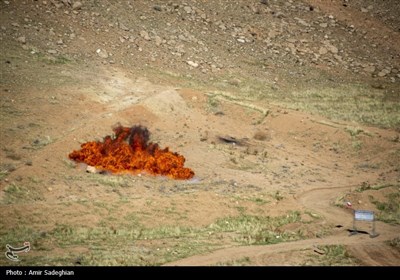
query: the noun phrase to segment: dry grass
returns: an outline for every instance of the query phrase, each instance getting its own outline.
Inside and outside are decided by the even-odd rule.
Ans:
[[[319,254],[314,253],[309,255],[309,259],[303,265],[320,266],[354,266],[359,264],[359,261],[357,259],[350,255],[345,246],[341,245],[326,245],[324,246],[319,246],[318,248]]]
[[[146,227],[140,224],[136,216],[130,216],[125,219],[125,223],[116,226],[110,221],[105,219],[96,227],[80,226],[73,226],[61,223],[57,224],[54,229],[40,232],[31,227],[21,226],[9,231],[0,231],[0,246],[4,247],[7,243],[17,245],[27,241],[31,242],[33,254],[27,254],[23,256],[23,260],[15,265],[35,265],[45,263],[51,265],[76,265],[77,259],[81,265],[158,265],[190,256],[211,251],[228,246],[244,244],[270,244],[304,238],[300,233],[277,233],[276,228],[283,225],[300,221],[300,214],[296,212],[291,212],[286,215],[277,217],[253,216],[243,214],[236,217],[230,217],[219,219],[209,226],[201,227],[167,226]],[[113,211],[113,207],[108,207],[108,211]],[[0,260],[0,264],[4,264],[4,260]]]

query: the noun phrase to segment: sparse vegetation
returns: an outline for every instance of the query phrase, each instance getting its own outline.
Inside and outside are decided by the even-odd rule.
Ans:
[[[314,253],[309,255],[309,258],[305,264],[305,265],[322,266],[354,266],[359,264],[358,260],[349,254],[345,246],[341,245],[327,245],[323,246],[318,247],[319,254]]]
[[[9,203],[16,202],[17,200],[21,200],[28,197],[28,194],[26,189],[13,183],[10,183],[4,190],[4,191],[7,195],[6,199],[5,200]]]
[[[301,221],[300,214],[299,212],[292,212],[287,215],[273,218],[269,217],[265,217],[245,215],[241,215],[237,217],[231,217],[220,219],[215,223],[209,226],[209,228],[218,232],[230,232],[234,233],[234,240],[246,244],[271,244],[291,240],[297,240],[304,237],[299,233],[295,235],[275,232],[279,226]]]
[[[25,186],[21,184],[13,183],[9,183],[4,190],[5,194],[4,200],[0,202],[1,205],[2,203],[9,204],[14,204],[23,203],[27,201],[34,201],[41,200],[43,199],[40,193],[40,191],[35,188],[33,188],[29,185]]]
[[[218,100],[213,96],[209,96],[207,99],[207,110],[213,113],[216,113],[218,110],[220,106],[220,101]]]
[[[395,186],[396,185],[390,184],[372,185],[372,186],[368,183],[367,182],[363,182],[360,187],[355,190],[357,192],[363,192],[367,190],[379,190],[381,189]]]
[[[343,218],[332,215],[340,211],[350,219],[351,209],[330,212],[333,204],[343,208],[350,199],[354,209],[374,208],[377,219],[396,225],[380,228],[381,237],[367,241],[381,243],[384,236],[393,236],[400,221],[398,175],[400,168],[400,137],[399,54],[393,30],[398,30],[398,10],[393,1],[353,1],[344,14],[341,1],[306,1],[79,1],[2,1],[1,43],[0,134],[2,138],[0,153],[0,247],[5,248],[5,244],[20,245],[25,241],[31,242],[32,252],[21,255],[22,261],[13,265],[157,265],[226,247],[284,242],[310,238],[329,237],[333,244],[340,244],[347,228]],[[160,177],[101,174],[68,160],[68,154],[86,141],[102,141],[108,129],[117,122],[129,126],[139,124],[146,126],[154,133],[150,138],[155,143],[165,144],[186,157],[186,163],[197,173],[191,181],[174,181]],[[357,265],[344,246],[320,246],[308,264],[325,265]],[[258,256],[235,255],[218,265],[248,265],[261,262]],[[362,180],[373,182],[360,184],[356,190],[338,197],[345,186]],[[369,24],[360,24],[356,19],[361,10]],[[388,246],[376,246],[377,253],[384,255]],[[290,258],[292,244],[281,244]],[[399,237],[387,243],[399,249]],[[299,254],[302,258],[309,248],[307,244]],[[357,245],[366,240],[354,238],[352,242]],[[129,139],[131,146],[138,142],[132,135]],[[3,251],[0,265],[7,264]]]
[[[359,134],[364,132],[364,130],[358,127],[348,127],[344,129],[353,137],[355,137],[359,135]]]
[[[4,177],[8,174],[16,170],[16,166],[13,164],[1,164],[0,167],[0,179]]]
[[[254,202],[258,205],[264,205],[268,203],[268,201],[262,198],[258,197],[254,198],[250,198],[249,200]]]
[[[9,170],[5,170],[3,169],[1,170],[0,171],[0,180],[1,180],[7,176],[9,172],[7,171]]]
[[[292,240],[296,240],[304,238],[300,232],[294,233],[276,232],[277,227],[295,222],[301,222],[300,212],[291,212],[286,215],[277,217],[252,216],[244,214],[239,216],[219,219],[214,223],[203,228],[175,226],[163,226],[148,228],[141,225],[134,213],[125,217],[126,224],[117,228],[109,225],[112,221],[108,221],[96,227],[74,226],[66,224],[59,224],[52,230],[45,233],[38,233],[34,229],[25,227],[21,230],[18,228],[0,236],[0,245],[10,242],[17,244],[26,240],[31,242],[36,247],[32,248],[37,251],[36,257],[25,256],[24,264],[27,265],[39,262],[46,258],[47,264],[71,265],[74,259],[79,258],[79,254],[72,253],[74,247],[84,247],[86,252],[82,260],[82,265],[157,265],[192,255],[206,252],[234,244],[270,244]],[[41,254],[40,251],[52,251],[58,247],[63,249],[64,255],[57,254],[51,257],[47,254]],[[114,248],[121,248],[119,251]],[[243,261],[236,264],[247,262]]]
[[[276,191],[272,196],[276,201],[280,201],[285,198],[284,197],[280,192],[281,191]]]
[[[76,163],[71,160],[63,158],[62,161],[64,165],[70,169],[74,168],[76,167]]]
[[[124,176],[110,176],[99,174],[93,174],[93,177],[94,181],[95,181],[102,185],[107,186],[114,188],[121,187],[129,187],[129,178],[127,178]]]
[[[372,94],[375,90],[367,86],[353,84],[344,84],[333,88],[318,88],[299,90],[294,91],[283,101],[288,107],[307,111],[320,114],[334,120],[357,121],[355,122],[387,127],[398,127],[400,124],[400,115],[395,113],[400,110],[400,103],[394,99],[392,100],[386,98],[382,95],[376,95]],[[350,129],[349,133],[357,135],[363,131],[357,128]],[[352,99],[347,97],[352,95]]]
[[[360,151],[362,147],[362,142],[360,141],[353,141],[352,143],[352,147],[355,149],[353,150]]]
[[[400,237],[396,237],[398,238],[395,238],[386,242],[388,244],[400,252]]]
[[[16,153],[13,149],[9,149],[5,148],[3,150],[5,151],[7,159],[8,158],[16,161],[21,160],[21,158],[22,158],[20,154]]]
[[[394,192],[387,195],[386,194],[387,201],[383,202],[375,200],[372,196],[370,199],[372,203],[373,202],[376,206],[379,211],[377,215],[377,219],[388,223],[399,224],[400,224],[400,193],[398,192]]]
[[[72,60],[66,56],[64,55],[48,55],[38,51],[38,50],[34,48],[31,50],[35,55],[37,60],[41,61],[49,65],[63,65],[72,62]]]
[[[54,142],[54,138],[53,140],[50,136],[44,136],[46,137],[39,138],[32,141],[31,146],[32,144],[32,149],[40,149]]]

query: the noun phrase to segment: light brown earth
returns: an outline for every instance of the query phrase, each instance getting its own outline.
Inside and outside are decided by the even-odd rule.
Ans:
[[[324,245],[343,245],[350,257],[335,265],[400,266],[400,250],[389,242],[400,238],[399,196],[400,188],[400,112],[399,3],[386,0],[384,5],[373,1],[338,1],[269,1],[268,6],[256,1],[200,1],[160,1],[114,1],[84,1],[81,9],[76,10],[61,1],[1,1],[0,198],[0,249],[8,244],[17,247],[30,240],[32,251],[21,255],[19,265],[324,265]],[[152,141],[185,156],[187,167],[194,169],[195,177],[188,181],[176,181],[161,177],[85,173],[85,166],[70,162],[67,155],[85,142],[103,139],[117,122],[125,126],[140,124],[150,129]],[[377,238],[371,238],[368,234],[348,235],[353,226],[353,210],[370,210],[380,217],[384,214],[376,202],[389,203],[394,196],[394,208],[390,208],[391,220],[376,220]],[[256,235],[251,223],[229,227],[238,218],[288,217],[297,212],[297,221],[275,225],[263,224]],[[339,48],[338,57],[319,49],[333,44]],[[113,55],[106,58],[98,57],[96,49],[106,49]],[[371,231],[371,223],[360,223],[361,230]],[[0,257],[0,265],[15,265],[4,257]],[[221,141],[220,137],[237,139],[235,144]],[[143,29],[148,31],[151,40],[144,39]],[[251,40],[242,44],[240,34]],[[187,61],[198,63],[198,67],[189,66]],[[265,239],[262,232],[270,232],[271,236]],[[382,76],[381,71],[389,67],[389,72]],[[187,13],[187,6],[196,12]],[[157,36],[166,41],[159,44]]]

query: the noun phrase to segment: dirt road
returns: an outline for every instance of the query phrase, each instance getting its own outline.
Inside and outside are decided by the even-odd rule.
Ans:
[[[361,234],[349,236],[348,229],[352,229],[353,213],[351,209],[340,208],[332,205],[332,201],[337,198],[338,194],[351,190],[353,188],[348,186],[346,187],[338,187],[314,189],[303,193],[298,196],[298,202],[307,208],[324,216],[327,222],[343,226],[334,235],[326,237],[271,245],[237,247],[219,250],[209,254],[194,256],[174,262],[166,264],[168,266],[202,266],[215,265],[219,263],[227,263],[245,257],[251,258],[256,265],[293,265],[297,263],[290,263],[290,259],[276,261],[275,255],[285,253],[290,256],[290,252],[302,250],[313,249],[320,245],[343,245],[350,246],[352,251],[356,253],[358,258],[363,261],[363,265],[400,265],[400,254],[395,251],[390,251],[388,255],[376,254],[377,247],[384,246],[383,242],[400,236],[395,232],[394,227],[384,223],[376,222],[377,231],[379,236],[371,239],[369,235]]]

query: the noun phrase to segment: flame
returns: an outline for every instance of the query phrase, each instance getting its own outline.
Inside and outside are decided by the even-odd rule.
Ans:
[[[98,169],[110,171],[114,173],[121,173],[126,172],[136,174],[140,172],[146,172],[150,174],[167,176],[174,179],[189,179],[194,176],[194,172],[190,169],[184,167],[185,158],[177,153],[170,152],[168,148],[160,149],[158,145],[149,141],[150,133],[147,128],[141,126],[125,127],[119,125],[112,129],[116,136],[106,136],[102,142],[96,141],[87,142],[81,145],[81,149],[77,151],[76,150],[69,154],[69,158],[77,162],[83,162]]]

